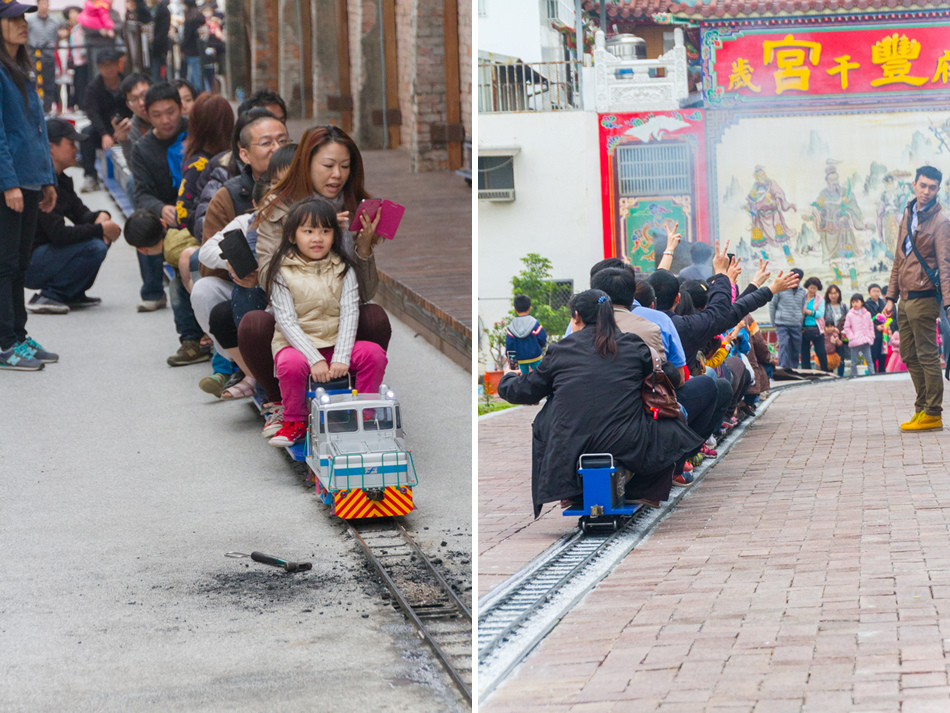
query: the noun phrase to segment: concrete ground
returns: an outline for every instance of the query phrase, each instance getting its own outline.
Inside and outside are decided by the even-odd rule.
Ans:
[[[104,299],[102,306],[65,315],[30,315],[29,333],[62,359],[39,373],[0,373],[0,573],[0,711],[320,711],[361,710],[442,712],[465,708],[403,617],[384,601],[358,550],[308,487],[283,450],[269,448],[259,434],[262,420],[247,403],[220,403],[197,388],[209,365],[168,368],[164,360],[178,348],[171,311],[136,314],[140,282],[134,250],[121,240],[112,247],[92,293]],[[471,380],[468,374],[396,321],[386,379],[402,400],[405,426],[420,477],[415,512],[404,520],[428,554],[441,559],[449,578],[471,591]],[[313,564],[312,572],[292,574],[223,554],[256,550]],[[86,196],[91,207],[111,209],[107,194]]]
[[[950,444],[949,433],[901,434],[897,425],[913,413],[913,389],[906,374],[818,384],[784,392],[716,467],[627,559],[578,605],[479,710],[492,713],[530,710],[587,713],[634,711],[734,713],[882,711],[908,713],[950,710],[947,655],[950,638],[950,484],[947,478]],[[571,522],[554,512],[533,523],[527,510],[529,416],[523,408],[479,423],[479,579],[495,586],[503,574],[540,550],[542,531],[552,538],[570,528]],[[513,502],[520,497],[519,511],[494,524],[485,502]],[[499,453],[503,453],[509,480],[495,498]]]

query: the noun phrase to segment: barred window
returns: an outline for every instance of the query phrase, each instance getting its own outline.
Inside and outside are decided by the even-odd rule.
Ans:
[[[691,193],[690,169],[691,159],[689,146],[684,143],[656,143],[631,145],[618,147],[616,154],[619,176],[620,194],[630,196],[655,196]]]

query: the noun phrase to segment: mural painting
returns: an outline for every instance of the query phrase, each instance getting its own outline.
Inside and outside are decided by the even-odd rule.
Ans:
[[[925,164],[935,165],[950,178],[950,149],[947,145],[947,112],[899,111],[892,113],[846,113],[815,116],[739,117],[725,130],[715,146],[718,224],[718,236],[738,242],[736,253],[746,258],[768,258],[775,264],[800,266],[807,274],[840,283],[848,290],[864,290],[868,283],[887,280],[902,211],[911,197],[916,168]],[[950,206],[950,193],[945,180],[940,200]],[[750,144],[763,150],[749,151]]]
[[[635,267],[647,272],[653,271],[655,264],[654,240],[662,245],[668,230],[676,226],[686,242],[707,239],[706,200],[706,169],[703,115],[701,110],[600,115],[600,134],[604,227],[604,255],[625,258]],[[631,147],[644,147],[651,150],[636,153],[636,178],[631,179],[625,160]]]

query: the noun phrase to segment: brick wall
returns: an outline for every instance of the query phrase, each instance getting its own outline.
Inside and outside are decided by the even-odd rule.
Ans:
[[[251,9],[252,30],[251,35],[251,80],[252,86],[249,93],[265,87],[277,90],[279,83],[279,61],[278,46],[279,8],[277,3],[267,0],[252,0]]]
[[[278,80],[278,91],[287,104],[289,117],[299,118],[304,116],[303,98],[303,70],[301,41],[302,21],[297,0],[281,0],[278,4],[279,12],[279,56],[280,60]]]
[[[396,0],[396,24],[398,63],[399,108],[402,116],[400,143],[404,149],[411,149],[412,143],[412,136],[415,129],[415,115],[413,111],[412,91],[415,73],[415,54],[414,50],[415,22],[415,7],[418,0]]]
[[[462,122],[465,128],[466,138],[472,138],[472,98],[473,94],[472,79],[472,40],[473,36],[472,19],[472,8],[475,0],[459,0],[458,7],[459,61]]]

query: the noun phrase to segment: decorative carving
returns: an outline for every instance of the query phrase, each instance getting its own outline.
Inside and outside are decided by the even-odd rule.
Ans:
[[[674,48],[656,60],[623,60],[607,51],[603,32],[598,30],[595,36],[594,63],[596,87],[596,106],[598,113],[679,109],[689,97],[686,49],[682,29],[677,27],[674,31]]]

